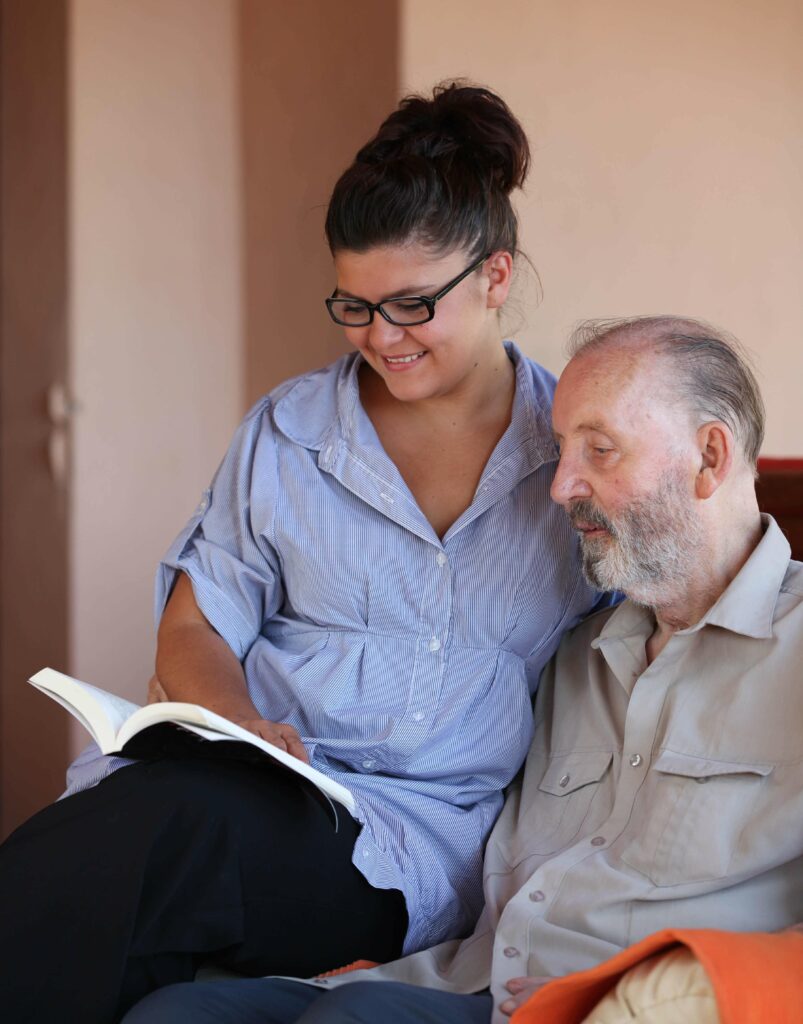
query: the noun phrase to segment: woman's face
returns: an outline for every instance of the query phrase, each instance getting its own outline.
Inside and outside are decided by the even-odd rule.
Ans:
[[[500,359],[505,359],[496,314],[509,289],[510,255],[503,253],[495,254],[436,303],[434,319],[416,326],[393,326],[376,311],[371,324],[363,327],[343,327],[347,338],[382,379],[391,394],[401,401],[412,401],[456,395],[486,375]],[[471,264],[473,258],[462,249],[438,258],[421,245],[411,244],[374,248],[362,253],[341,250],[335,257],[338,296],[377,303],[390,298],[408,295],[433,296]]]

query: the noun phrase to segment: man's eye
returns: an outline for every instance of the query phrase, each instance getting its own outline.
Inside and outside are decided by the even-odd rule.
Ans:
[[[425,304],[420,300],[410,298],[412,299],[403,299],[395,300],[391,305],[401,311],[410,312],[417,312],[425,309]]]
[[[363,304],[346,304],[341,307],[342,311],[348,314],[361,314],[365,312],[366,308]]]
[[[593,450],[595,454],[601,455],[605,455],[610,453],[613,450],[609,448],[598,447],[594,447]]]

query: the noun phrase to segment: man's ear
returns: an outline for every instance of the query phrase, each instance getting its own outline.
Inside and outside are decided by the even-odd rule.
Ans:
[[[702,425],[697,432],[697,440],[700,459],[700,466],[695,481],[695,492],[697,497],[703,500],[710,498],[727,478],[732,469],[735,450],[735,440],[731,429],[722,421],[712,421]]]
[[[488,309],[497,309],[504,305],[509,292],[512,280],[513,261],[510,253],[503,250],[492,254],[486,263],[483,269],[488,278],[487,305]]]

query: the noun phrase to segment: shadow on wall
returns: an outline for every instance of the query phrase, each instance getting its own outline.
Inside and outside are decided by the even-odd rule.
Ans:
[[[283,6],[277,18],[275,5],[256,0],[240,0],[240,97],[243,181],[243,303],[245,330],[244,392],[247,405],[285,379],[331,361],[347,349],[342,333],[326,316],[323,301],[335,284],[323,230],[327,200],[337,177],[398,101],[399,4],[395,1],[355,0],[347,4],[322,4],[316,0],[300,0]]]

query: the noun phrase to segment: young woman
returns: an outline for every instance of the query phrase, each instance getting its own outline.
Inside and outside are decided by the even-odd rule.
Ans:
[[[204,704],[302,758],[348,787],[357,799],[356,815],[336,814],[310,789],[270,766],[174,752],[132,763],[88,751],[70,771],[71,795],[22,826],[0,853],[2,963],[11,984],[11,1020],[110,1022],[150,989],[192,977],[199,964],[209,962],[249,974],[313,974],[360,957],[382,961],[466,932],[481,908],[481,851],[507,785],[523,760],[531,738],[531,699],[539,674],[562,634],[598,600],[582,579],[574,540],[565,516],[548,498],[556,458],[548,419],[554,380],[500,334],[499,313],[509,293],[518,229],[508,195],[523,183],[529,165],[526,136],[502,99],[486,90],[453,84],[401,102],[335,185],[325,224],[337,283],[325,305],[355,351],[331,366],[279,386],[248,413],[197,511],[171,548],[160,570],[157,675],[168,698]]]

